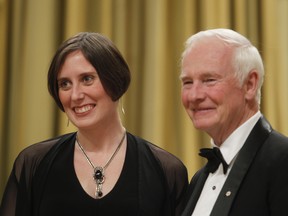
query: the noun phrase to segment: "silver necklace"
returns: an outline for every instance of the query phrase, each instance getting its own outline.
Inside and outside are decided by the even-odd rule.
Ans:
[[[105,170],[109,165],[119,150],[124,140],[126,133],[126,131],[125,131],[121,140],[116,149],[104,166],[95,166],[88,156],[83,147],[80,143],[78,139],[78,135],[76,135],[76,140],[77,144],[84,155],[86,159],[93,169],[94,173],[93,172],[93,177],[95,181],[96,185],[95,197],[98,198],[102,197],[103,196],[102,187],[105,180],[105,176],[104,174]]]

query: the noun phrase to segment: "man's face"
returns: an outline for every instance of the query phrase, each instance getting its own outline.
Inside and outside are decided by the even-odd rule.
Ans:
[[[240,85],[237,79],[234,75],[234,69],[232,65],[233,52],[232,48],[224,44],[219,39],[213,38],[209,38],[198,42],[187,52],[183,59],[181,76],[182,86],[182,90],[181,95],[183,104],[195,127],[208,133],[215,141],[219,140],[220,142],[227,138],[243,121],[246,107],[245,96],[245,88]]]

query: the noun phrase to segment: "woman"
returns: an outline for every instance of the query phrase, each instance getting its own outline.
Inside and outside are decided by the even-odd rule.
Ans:
[[[179,159],[149,142],[126,131],[122,124],[118,111],[119,100],[126,91],[130,83],[130,72],[127,64],[119,51],[109,39],[97,33],[82,32],[76,35],[66,41],[60,46],[52,60],[48,73],[48,89],[60,109],[66,113],[68,118],[77,128],[77,132],[63,135],[31,146],[20,153],[16,160],[5,190],[1,207],[1,216],[35,215],[39,216],[76,215],[86,216],[93,215],[124,215],[128,216],[143,215],[151,216],[156,215],[179,215],[182,210],[182,198],[188,183],[187,172],[186,168]]]

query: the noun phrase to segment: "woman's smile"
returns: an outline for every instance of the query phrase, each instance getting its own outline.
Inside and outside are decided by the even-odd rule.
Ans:
[[[91,104],[87,104],[89,105],[85,105],[80,107],[74,107],[74,112],[77,114],[83,114],[93,109],[96,105]]]

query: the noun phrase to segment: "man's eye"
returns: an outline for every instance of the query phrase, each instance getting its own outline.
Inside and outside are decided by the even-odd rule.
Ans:
[[[191,80],[186,80],[182,82],[183,87],[185,85],[193,84],[193,81]]]
[[[216,81],[216,79],[210,78],[209,79],[205,79],[204,82],[205,83],[212,83]]]

